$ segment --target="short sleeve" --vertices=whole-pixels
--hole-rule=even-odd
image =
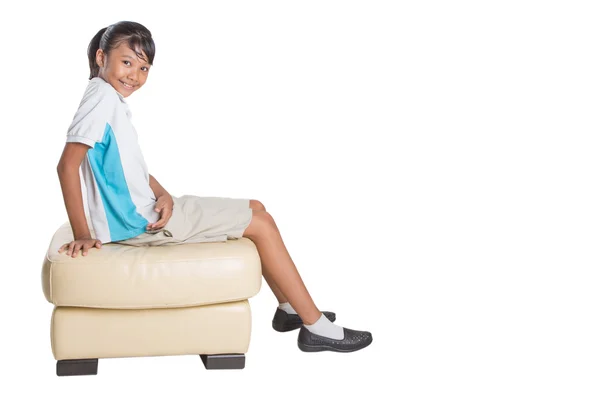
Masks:
[[[70,126],[68,127],[66,142],[76,142],[83,143],[93,148],[96,142],[101,142],[106,129],[106,125],[111,121],[116,106],[114,94],[109,91],[103,86],[96,83],[90,83],[86,89],[82,100]]]

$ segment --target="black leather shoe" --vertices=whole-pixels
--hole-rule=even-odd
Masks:
[[[302,326],[298,336],[298,346],[302,351],[307,352],[332,351],[337,352],[351,352],[359,350],[366,347],[371,344],[373,339],[371,333],[367,331],[360,331],[344,328],[344,338],[340,340],[330,338],[311,333],[306,327]]]
[[[298,314],[289,314],[285,311],[280,308],[277,308],[274,316],[272,321],[272,325],[275,330],[281,332],[285,332],[300,328],[304,324]],[[336,319],[336,315],[332,312],[324,311],[322,313],[333,323]]]

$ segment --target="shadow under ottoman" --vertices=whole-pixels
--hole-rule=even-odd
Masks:
[[[226,241],[151,247],[139,247],[110,243],[89,250],[87,256],[81,256],[81,250],[75,258],[58,251],[60,246],[73,240],[71,227],[68,221],[57,230],[52,239],[42,267],[42,285],[45,298],[54,305],[51,322],[51,348],[57,363],[57,376],[97,374],[98,358],[182,355],[199,354],[207,369],[242,369],[245,365],[245,354],[249,348],[251,328],[251,312],[248,299],[259,292],[262,281],[260,258],[253,242],[246,238]]]

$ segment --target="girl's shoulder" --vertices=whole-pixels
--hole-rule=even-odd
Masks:
[[[109,83],[98,77],[94,77],[89,81],[83,96],[82,103],[92,103],[96,104],[100,103],[107,104],[114,104],[115,106],[119,104],[120,98],[115,89]]]

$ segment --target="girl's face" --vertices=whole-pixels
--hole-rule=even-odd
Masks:
[[[100,67],[98,76],[113,86],[114,89],[126,98],[145,84],[151,66],[145,60],[138,58],[135,52],[130,48],[126,42],[122,42],[117,48],[111,50],[108,55],[99,48],[96,54],[96,61]],[[139,52],[147,59],[147,55],[142,51]]]

